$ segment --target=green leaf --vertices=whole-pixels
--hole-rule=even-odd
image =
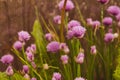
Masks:
[[[36,45],[40,53],[45,53],[46,52],[45,41],[44,36],[41,25],[39,21],[39,20],[36,19],[34,23],[32,34],[35,39],[36,43]]]
[[[9,80],[8,76],[3,72],[0,72],[0,80]]]
[[[17,73],[15,73],[11,78],[11,80],[26,80],[23,76]],[[1,80],[3,80],[2,78]]]

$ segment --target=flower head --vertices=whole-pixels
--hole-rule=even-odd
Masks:
[[[120,20],[120,12],[117,16],[116,14],[116,18],[119,22]]]
[[[107,10],[108,12],[109,13],[116,16],[117,15],[120,13],[120,8],[117,6],[110,6],[110,8],[109,6]]]
[[[106,33],[104,38],[105,42],[112,42],[114,39],[114,34],[112,33]]]
[[[107,26],[111,25],[113,20],[112,19],[111,17],[105,17],[102,22],[103,22],[103,24]]]
[[[30,79],[32,80],[38,80],[34,77],[32,78]]]
[[[51,33],[47,33],[46,35],[45,33],[45,39],[48,41],[52,41],[53,37]]]
[[[12,66],[8,66],[5,72],[8,76],[12,76],[14,73]]]
[[[25,73],[29,73],[29,67],[27,65],[23,65],[23,72]]]
[[[50,42],[47,46],[48,47],[46,47],[48,52],[56,53],[59,49],[59,44],[60,46],[59,42],[54,41]]]
[[[13,48],[17,50],[22,50],[23,43],[21,41],[17,41],[13,44]]]
[[[47,64],[43,64],[43,69],[48,70],[49,68],[48,64],[46,63]]]
[[[29,61],[30,62],[34,61],[34,54],[31,52],[26,52],[28,62]]]
[[[53,75],[52,80],[61,80],[61,74],[57,72],[54,72]]]
[[[109,1],[110,0],[96,0],[102,4],[107,4]]]
[[[67,24],[69,25],[67,25],[69,30],[76,26],[80,26],[81,25],[80,22],[79,22],[76,20],[72,20]]]
[[[92,22],[93,22],[92,18],[87,18],[87,20],[86,20],[88,25],[92,26]]]
[[[26,80],[30,80],[30,78],[29,74],[25,74],[24,77]]]
[[[67,34],[66,38],[67,36],[67,39],[72,39],[74,36],[74,32],[72,30],[68,30]]]
[[[26,52],[27,53],[32,52],[30,53],[35,53],[36,51],[36,45],[35,44],[31,44],[31,46],[27,47]]]
[[[84,61],[84,53],[79,53],[76,58],[75,61],[80,64],[82,64]]]
[[[56,24],[61,24],[61,17],[62,16],[58,15],[54,17],[53,20]]]
[[[1,62],[5,64],[9,64],[13,62],[14,58],[12,55],[8,54],[3,56],[2,56],[0,60]]]
[[[73,80],[85,80],[85,78],[79,77],[78,77]]]
[[[97,20],[93,21],[92,22],[92,26],[93,28],[100,27],[100,22]]]
[[[31,36],[30,35],[28,32],[24,31],[22,31],[18,32],[18,34],[19,40],[24,42],[29,40]]]
[[[67,43],[60,43],[60,50],[64,51],[66,54],[70,52],[70,51],[67,45],[65,44]]]
[[[79,38],[83,38],[85,34],[86,30],[84,27],[80,26],[76,26],[72,28],[72,30],[74,34],[75,37]]]
[[[71,0],[67,0],[65,8],[66,11],[69,11],[73,9],[74,7],[74,5],[72,1]],[[61,10],[63,8],[65,0],[61,0],[58,5],[59,9]]]
[[[67,64],[68,62],[69,57],[66,55],[62,55],[61,58],[60,58],[63,64]]]
[[[91,47],[91,51],[90,49],[91,54],[96,54],[97,53],[96,46],[94,45],[92,46]]]

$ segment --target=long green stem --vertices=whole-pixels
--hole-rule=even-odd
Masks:
[[[20,56],[19,57],[19,52],[15,50],[12,50],[22,62],[28,65],[32,70],[40,79],[40,80],[44,80],[43,79],[39,73],[37,73],[37,71],[26,61]]]

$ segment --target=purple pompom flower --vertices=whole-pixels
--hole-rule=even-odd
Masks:
[[[65,8],[66,11],[69,11],[73,9],[74,7],[74,5],[72,1],[71,0],[67,0]],[[59,2],[58,6],[60,10],[63,8],[65,0],[63,0]]]
[[[68,62],[69,57],[66,55],[62,55],[61,58],[60,58],[63,64],[67,64]]]
[[[29,74],[25,74],[24,77],[26,80],[30,80],[30,78]]]
[[[76,20],[72,20],[68,23],[67,27],[68,25],[68,30],[69,30],[76,26],[80,26],[81,25],[80,22],[79,22]]]
[[[87,20],[86,20],[88,25],[92,26],[92,22],[93,22],[92,18],[87,18]]]
[[[73,80],[85,80],[85,78],[79,77],[78,77]]]
[[[34,54],[31,52],[26,52],[28,62],[29,61],[30,62],[34,61]]]
[[[24,42],[29,40],[31,36],[30,35],[27,31],[20,31],[19,33],[18,31],[18,36],[20,41]]]
[[[114,39],[114,34],[112,33],[106,33],[104,38],[105,42],[112,42]]]
[[[21,41],[17,41],[13,44],[13,48],[17,50],[22,50],[23,44]]]
[[[56,24],[61,24],[61,17],[62,16],[58,15],[54,17],[53,20]]]
[[[60,50],[64,51],[66,54],[70,52],[70,51],[67,45],[65,44],[67,43],[61,43],[60,46]]]
[[[92,27],[95,28],[97,27],[98,29],[100,26],[100,22],[97,20],[92,22]]]
[[[57,72],[54,72],[53,75],[52,80],[61,80],[61,74]]]
[[[37,80],[37,79],[33,77],[33,78],[30,79],[32,80]]]
[[[48,52],[57,53],[55,52],[59,51],[59,44],[60,46],[59,42],[53,41],[51,42],[46,46],[48,47],[46,47]]]
[[[14,58],[12,55],[8,54],[3,56],[2,56],[0,60],[1,62],[5,64],[9,64],[13,62]]]
[[[53,37],[51,33],[46,33],[45,35],[45,39],[48,41],[52,41]]]
[[[91,47],[91,51],[90,49],[91,54],[96,54],[97,53],[96,46],[94,45],[92,46]]]
[[[67,34],[66,38],[67,36],[67,39],[72,39],[74,36],[74,32],[72,30],[68,30]]]
[[[80,26],[76,26],[72,28],[72,30],[74,34],[75,37],[79,38],[83,38],[85,34],[86,30],[84,27]]]
[[[27,65],[23,65],[23,72],[25,73],[29,73],[29,67]]]
[[[84,53],[79,53],[75,59],[76,62],[80,64],[82,64],[84,61]]]
[[[14,73],[12,66],[8,66],[5,72],[8,76],[12,76]]]
[[[27,53],[32,52],[30,53],[35,53],[36,51],[36,45],[35,44],[31,44],[31,46],[27,47],[26,52]]]
[[[110,8],[109,6],[107,10],[108,12],[109,13],[116,16],[117,15],[120,13],[120,8],[117,6],[110,6]]]
[[[107,26],[111,25],[113,20],[112,19],[111,17],[105,17],[102,22],[103,22],[103,24]]]
[[[116,18],[119,22],[120,20],[120,12],[117,16],[116,14]]]
[[[110,0],[96,0],[102,4],[107,4],[109,1]]]

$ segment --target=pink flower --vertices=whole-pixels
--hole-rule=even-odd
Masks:
[[[67,24],[69,25],[67,25],[69,30],[76,26],[80,26],[81,25],[80,22],[79,22],[76,20],[72,20]]]
[[[59,44],[60,46],[59,42],[54,41],[50,42],[47,46],[47,50],[48,52],[57,53],[55,52],[59,51]]]
[[[25,74],[24,77],[26,80],[30,80],[30,78],[29,74]]]
[[[93,22],[92,18],[87,18],[87,24],[91,26],[92,26],[92,22]]]
[[[18,32],[18,34],[19,40],[24,42],[29,40],[31,36],[30,35],[28,32],[24,31],[22,31]]]
[[[83,38],[85,34],[86,30],[84,27],[80,26],[76,26],[72,28],[72,32],[73,32],[75,37],[79,38]]]
[[[69,11],[73,9],[74,7],[74,5],[72,1],[71,0],[67,0],[65,8],[66,11]],[[59,2],[58,6],[60,10],[63,8],[65,0],[63,0]]]
[[[38,80],[35,78],[31,78],[31,80]]]
[[[84,61],[84,53],[79,53],[76,58],[75,61],[80,64],[82,64]]]
[[[102,21],[104,25],[108,26],[112,24],[113,21],[111,17],[105,17]]]
[[[96,0],[102,4],[107,4],[109,1],[110,0]]]
[[[5,72],[8,76],[12,76],[14,73],[12,66],[8,66]]]
[[[14,58],[12,55],[8,54],[3,56],[2,56],[0,60],[1,62],[5,64],[9,64],[13,62]]]
[[[62,55],[61,58],[60,58],[63,64],[67,64],[68,62],[69,57],[66,55]]]
[[[34,54],[30,52],[28,52],[27,54],[26,52],[27,58],[27,60],[30,62],[34,61]]]
[[[74,36],[74,32],[72,30],[68,30],[67,34],[66,38],[67,36],[67,39],[72,39]]]
[[[22,50],[23,43],[19,41],[17,41],[13,44],[13,48],[17,50]]]
[[[29,53],[29,52],[34,53],[36,52],[36,45],[35,44],[31,44],[31,46],[27,47],[26,52]]]
[[[114,34],[112,33],[106,33],[104,38],[105,42],[112,42],[114,39]]]
[[[79,77],[78,77],[73,80],[85,80],[85,78]]]
[[[97,53],[96,46],[94,45],[92,46],[91,47],[91,51],[90,49],[91,54],[96,54]]]
[[[65,44],[67,43],[60,43],[60,48],[59,46],[60,50],[61,50],[65,52],[66,54],[70,52],[70,51],[67,45]]]
[[[54,72],[53,75],[52,80],[61,80],[61,74],[57,72]]]
[[[92,27],[95,28],[97,27],[98,29],[100,26],[100,22],[97,20],[93,21],[92,22]]]
[[[113,6],[108,7],[107,11],[109,11],[107,12],[115,16],[119,14],[120,12],[120,8],[117,6],[113,5]]]
[[[46,35],[45,33],[45,39],[48,41],[52,41],[53,37],[51,33],[47,33]]]
[[[29,73],[29,67],[27,65],[23,65],[23,72],[25,73]]]
[[[61,17],[62,16],[58,15],[54,17],[53,20],[56,24],[61,24]]]

